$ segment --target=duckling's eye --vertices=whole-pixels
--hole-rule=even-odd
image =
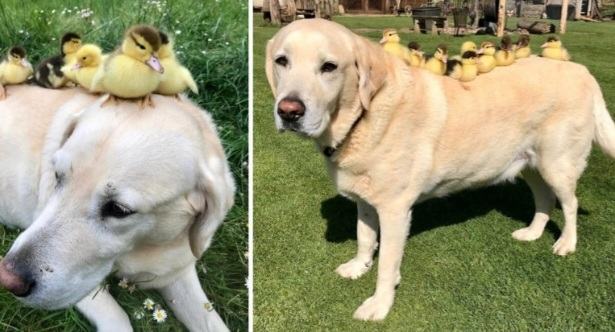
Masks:
[[[338,67],[335,63],[331,62],[325,62],[321,67],[321,72],[326,73],[332,72],[336,70]]]
[[[136,43],[137,45],[140,49],[145,50],[145,47],[142,45],[138,43]]]
[[[82,56],[82,60],[85,60],[86,59],[85,55],[83,58]]]
[[[281,56],[275,59],[276,64],[277,64],[283,67],[286,67],[288,63],[288,59],[284,56]]]

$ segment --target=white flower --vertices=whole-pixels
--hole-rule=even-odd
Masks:
[[[204,55],[206,55],[207,51],[206,53],[206,50],[203,50],[200,52]]]
[[[57,11],[54,9],[50,12],[53,14]]]
[[[129,293],[133,294],[132,293],[136,290],[136,285],[134,284],[130,284],[132,285],[129,285],[128,289]]]
[[[208,42],[212,42],[212,38],[208,38]]]
[[[144,308],[148,310],[153,310],[155,305],[155,302],[149,298],[147,298],[143,303]]]
[[[145,312],[142,310],[138,310],[134,312],[134,317],[136,320],[140,320],[141,319],[145,316]]]
[[[53,41],[56,41],[56,38],[54,37],[53,36],[51,40]]]
[[[167,316],[167,314],[165,310],[160,308],[157,308],[152,314],[154,320],[158,323],[162,323],[166,320]]]
[[[183,32],[180,30],[176,30],[175,33],[177,35],[179,35]]]
[[[124,277],[119,281],[118,285],[120,288],[127,289],[129,286],[128,278]]]
[[[21,34],[25,33],[24,32],[24,30],[19,30],[18,32]]]
[[[209,312],[213,311],[214,310],[213,305],[213,303],[205,302],[204,305],[204,309],[208,311]]]

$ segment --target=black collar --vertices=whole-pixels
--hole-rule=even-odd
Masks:
[[[337,146],[337,147],[329,146],[325,146],[322,152],[325,156],[325,157],[329,158],[333,156],[339,146],[342,146],[343,144],[346,140],[352,133],[356,127],[359,122],[362,118],[365,110],[362,106],[360,115],[355,119],[349,130],[341,141]]]

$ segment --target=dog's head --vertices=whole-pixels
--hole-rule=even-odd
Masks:
[[[266,58],[266,72],[269,83],[275,97],[274,114],[276,126],[280,130],[291,130],[310,137],[319,137],[329,125],[332,117],[337,111],[349,105],[355,104],[367,109],[374,95],[384,83],[386,75],[385,67],[381,64],[383,52],[378,45],[358,36],[339,24],[325,20],[314,19],[297,21],[283,28],[268,42]]]
[[[0,266],[0,281],[26,304],[47,309],[61,308],[75,303],[94,289],[113,269],[118,259],[144,247],[152,248],[150,252],[161,252],[155,248],[166,247],[173,248],[173,257],[153,257],[160,265],[190,264],[204,252],[233,202],[234,184],[221,146],[211,121],[194,106],[176,102],[169,98],[155,97],[156,109],[139,110],[133,103],[100,108],[99,101],[80,112],[75,112],[75,101],[68,102],[58,113],[50,128],[43,154],[37,218],[16,240]]]

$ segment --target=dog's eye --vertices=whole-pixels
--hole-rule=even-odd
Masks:
[[[281,56],[275,59],[276,64],[277,64],[284,67],[287,66],[288,62],[288,60],[285,56]]]
[[[111,217],[120,219],[126,217],[135,213],[136,212],[123,205],[117,202],[113,201],[109,201],[102,206],[101,211],[101,216],[104,218]]]
[[[325,73],[332,72],[336,70],[338,66],[334,63],[330,62],[325,62],[321,67],[321,72]]]

